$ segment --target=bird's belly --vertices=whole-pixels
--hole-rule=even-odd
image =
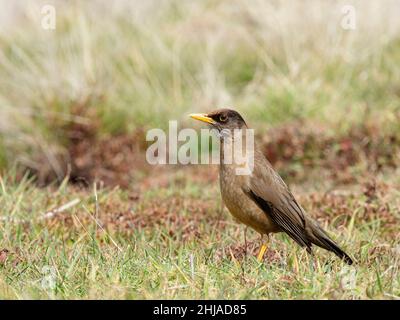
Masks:
[[[277,232],[278,228],[274,222],[269,218],[267,214],[260,209],[248,196],[244,194],[243,190],[240,188],[236,188],[234,184],[221,183],[221,195],[225,205],[233,216],[240,222],[249,226],[254,229],[258,232],[262,234],[267,234],[273,232]]]

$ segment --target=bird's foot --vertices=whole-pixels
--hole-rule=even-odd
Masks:
[[[268,249],[267,243],[264,243],[261,247],[259,253],[257,257],[257,260],[260,262],[262,262],[264,255],[267,250],[267,247]]]

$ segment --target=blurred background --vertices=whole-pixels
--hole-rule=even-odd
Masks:
[[[309,175],[308,169],[328,169],[328,175],[343,182],[351,182],[355,174],[373,173],[398,166],[400,138],[400,1],[389,0],[379,1],[227,1],[223,0],[185,1],[168,0],[162,1],[12,1],[2,0],[0,16],[0,171],[15,171],[18,177],[27,173],[42,185],[70,176],[72,182],[82,179],[89,182],[99,179],[106,184],[128,186],[138,172],[148,173],[144,157],[146,130],[154,127],[167,128],[169,120],[178,120],[181,126],[197,126],[186,117],[189,112],[205,112],[220,107],[235,107],[256,131],[270,160],[287,179],[303,179]],[[42,22],[47,13],[42,6],[54,5],[56,16],[56,28],[52,30],[43,29]],[[348,20],[354,17],[353,26],[348,27]]]

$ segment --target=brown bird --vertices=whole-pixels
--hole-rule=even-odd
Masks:
[[[312,244],[316,245],[334,253],[348,264],[353,264],[352,260],[305,211],[296,200],[288,187],[256,145],[243,154],[243,147],[237,148],[235,143],[240,135],[245,142],[245,133],[248,128],[243,118],[238,112],[228,109],[220,109],[207,114],[195,114],[189,115],[193,118],[207,123],[219,132],[220,140],[220,163],[219,170],[220,188],[223,201],[230,212],[238,221],[254,229],[263,236],[278,232],[284,232],[301,246],[306,248],[308,252],[312,254]],[[268,245],[263,244],[258,255],[259,262],[261,261]],[[238,174],[238,169],[249,168],[248,174]],[[224,161],[229,153],[233,154],[233,161]],[[242,156],[238,159],[245,159],[241,162],[235,161],[239,151]]]

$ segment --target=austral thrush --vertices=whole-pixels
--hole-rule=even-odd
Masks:
[[[328,235],[315,220],[310,217],[296,200],[288,187],[256,145],[252,148],[252,152],[248,152],[241,158],[252,163],[252,168],[248,174],[237,174],[237,170],[244,165],[233,161],[224,161],[223,156],[232,151],[235,158],[235,140],[237,136],[232,132],[242,132],[242,137],[248,128],[243,118],[238,112],[228,109],[220,109],[207,114],[195,114],[189,115],[193,118],[210,124],[212,128],[218,130],[220,138],[220,150],[221,156],[219,170],[220,188],[223,201],[230,212],[237,220],[254,229],[262,235],[279,232],[285,232],[296,242],[301,246],[306,248],[308,252],[312,254],[312,244],[316,245],[334,253],[348,264],[353,264],[352,260]],[[257,257],[261,261],[268,245],[263,244]]]

